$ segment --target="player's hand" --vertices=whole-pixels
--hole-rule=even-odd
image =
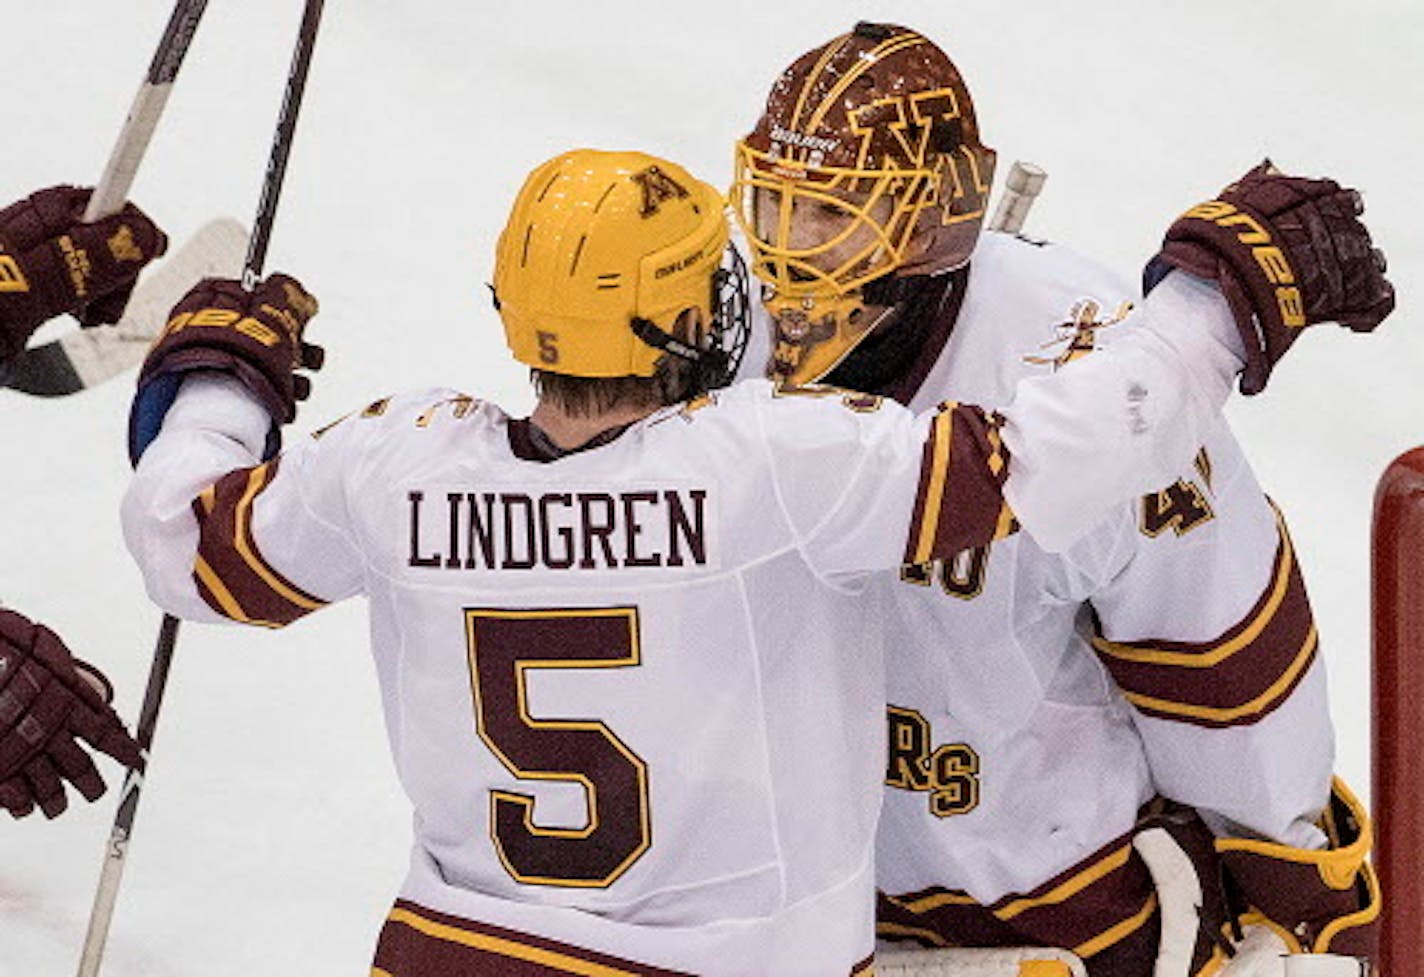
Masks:
[[[1211,200],[1186,212],[1169,227],[1160,253],[1149,263],[1145,277],[1149,289],[1174,266],[1196,276],[1217,279],[1233,311],[1246,348],[1247,364],[1241,379],[1241,391],[1250,395],[1264,389],[1271,370],[1306,326],[1335,321],[1357,331],[1372,331],[1395,308],[1394,288],[1385,277],[1386,262],[1360,218],[1364,210],[1361,194],[1332,180],[1287,176],[1265,161]]]
[[[74,658],[57,634],[13,611],[0,609],[0,805],[16,818],[26,816],[37,807],[50,819],[67,809],[65,780],[91,802],[105,793],[105,784],[86,748],[107,754],[130,768],[142,764],[141,751],[109,704],[113,690],[100,671]]]
[[[234,280],[206,279],[193,288],[173,309],[167,327],[148,355],[139,378],[140,397],[145,387],[159,377],[196,370],[220,370],[234,375],[261,401],[276,422],[285,424],[295,419],[296,403],[310,395],[310,379],[295,372],[299,369],[318,370],[324,359],[323,349],[303,341],[304,329],[318,310],[318,301],[290,276],[275,273],[248,293]]]
[[[21,352],[30,334],[47,319],[73,311],[84,325],[115,323],[121,317],[142,267],[167,249],[167,236],[140,210],[130,202],[117,214],[86,225],[81,219],[92,191],[86,188],[57,186],[41,190],[0,211],[0,362]]]

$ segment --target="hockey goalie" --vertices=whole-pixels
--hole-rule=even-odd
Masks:
[[[1049,553],[1022,533],[939,560],[909,563],[878,587],[889,630],[886,795],[877,851],[881,975],[1089,973],[1094,977],[1280,973],[1287,953],[1328,973],[1355,974],[1371,956],[1380,894],[1367,860],[1369,824],[1357,799],[1331,775],[1333,742],[1315,624],[1286,520],[1265,495],[1224,419],[1207,431],[1193,462],[1063,553]],[[1104,268],[1058,245],[980,230],[996,157],[981,139],[968,87],[946,54],[919,32],[893,25],[864,23],[801,56],[775,81],[762,116],[738,148],[733,200],[763,291],[772,351],[766,372],[790,384],[828,384],[893,399],[919,411],[944,401],[1006,402],[1015,384],[1093,354],[1130,330],[1137,290]],[[1249,350],[1241,390],[1256,394],[1304,320],[1280,285],[1292,269],[1326,287],[1344,324],[1370,329],[1393,304],[1374,260],[1350,274],[1305,265],[1293,244],[1330,238],[1342,259],[1370,254],[1369,238],[1348,230],[1359,200],[1328,181],[1284,180],[1264,166],[1174,223],[1145,277],[1150,291],[1174,268],[1221,284]],[[1312,213],[1272,223],[1289,204],[1307,199]]]

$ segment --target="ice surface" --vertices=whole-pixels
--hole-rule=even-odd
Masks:
[[[526,171],[570,146],[640,148],[670,156],[718,184],[730,178],[731,141],[751,125],[773,75],[795,55],[864,17],[906,20],[942,42],[972,82],[984,134],[1005,160],[1032,159],[1051,173],[1028,228],[1134,272],[1170,218],[1269,153],[1282,167],[1340,175],[1364,189],[1376,235],[1389,252],[1403,311],[1368,341],[1333,329],[1308,336],[1263,398],[1234,406],[1232,416],[1264,483],[1290,517],[1319,617],[1333,685],[1342,772],[1360,788],[1367,783],[1367,531],[1373,481],[1392,455],[1424,439],[1424,332],[1414,305],[1424,291],[1419,215],[1424,214],[1423,9],[1413,0],[1257,0],[1030,2],[1007,4],[848,2],[478,3],[333,0],[328,7],[271,255],[271,266],[300,274],[323,301],[313,336],[331,355],[298,427],[308,429],[384,393],[418,384],[450,384],[520,409],[529,404],[522,371],[508,362],[484,287],[506,206]],[[281,635],[190,626],[182,638],[104,971],[111,977],[365,974],[374,935],[402,874],[409,819],[387,755],[360,604],[329,610]],[[121,546],[116,510],[128,470],[123,447],[129,383],[119,381],[58,402],[1,393],[0,597],[51,624],[114,678],[126,717],[138,711],[157,619]],[[6,0],[0,51],[6,85],[0,203],[53,181],[94,181],[169,12],[166,0],[111,4]],[[134,194],[179,237],[219,212],[251,220],[301,3],[296,0],[213,0]],[[109,797],[55,822],[0,823],[0,977],[72,974],[114,805]]]

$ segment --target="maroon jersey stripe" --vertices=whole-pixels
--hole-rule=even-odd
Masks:
[[[686,973],[659,968],[534,935],[433,911],[408,900],[397,900],[381,932],[374,960],[374,969],[394,977],[628,977],[691,977]]]
[[[1129,702],[1146,714],[1207,727],[1246,725],[1266,717],[1290,696],[1318,655],[1318,637],[1305,585],[1283,522],[1279,523],[1279,544],[1270,580],[1259,599],[1243,619],[1219,636],[1204,642],[1153,640],[1126,642],[1108,640],[1100,631],[1093,644]]]
[[[906,549],[905,563],[918,564],[949,557],[961,551],[1000,539],[1018,528],[1001,492],[1007,479],[1010,455],[1000,436],[1002,417],[986,414],[977,407],[945,403],[933,421],[922,458],[920,481]]]
[[[1157,951],[1157,916],[1155,887],[1146,866],[1132,845],[1129,831],[1028,893],[1012,894],[986,906],[962,891],[936,887],[893,895],[880,893],[877,906],[878,936],[891,940],[912,940],[928,947],[998,947],[1032,945],[1070,949],[1085,959],[1092,974],[1113,976],[1149,973]],[[1178,837],[1194,856],[1209,854],[1213,841],[1210,831],[1185,808],[1170,806],[1183,825]],[[1160,813],[1169,806],[1158,799],[1143,809],[1144,817]]]
[[[277,476],[278,460],[263,465],[227,473],[192,503],[199,527],[199,542],[193,577],[203,598],[221,614],[235,620],[274,627],[283,626],[326,604],[294,584],[266,561],[252,531],[252,509],[257,498]]]

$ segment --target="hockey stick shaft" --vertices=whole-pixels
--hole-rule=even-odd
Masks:
[[[208,0],[178,0],[157,48],[144,81],[140,86],[104,171],[84,213],[84,221],[91,222],[117,212],[127,198],[143,158],[165,108],[176,77],[205,10]]]
[[[1033,203],[1042,190],[1047,177],[1046,172],[1038,166],[1020,161],[1015,161],[1006,180],[1004,192],[994,216],[989,225],[991,230],[1012,234],[1021,232]]]
[[[307,0],[265,176],[258,211],[243,272],[244,286],[253,288],[261,273],[271,235],[324,4],[323,0]],[[80,966],[79,977],[97,977],[141,793],[143,770],[130,773],[113,829]],[[171,615],[164,614],[136,735],[145,752],[145,767],[176,645],[180,620]]]
[[[325,0],[307,0],[305,7],[262,188],[258,211],[253,228],[243,275],[243,286],[250,291],[261,277],[292,146]]]
[[[149,755],[153,743],[158,717],[172,662],[179,625],[177,618],[165,615],[159,634],[135,736],[143,757],[142,765],[129,771],[123,784],[120,803],[107,846],[78,971],[79,977],[97,977],[116,902]]]

